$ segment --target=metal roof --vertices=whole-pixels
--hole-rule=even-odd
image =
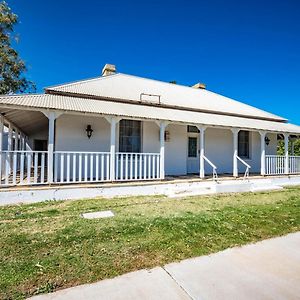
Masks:
[[[22,95],[0,96],[0,113],[7,109],[34,110],[34,111],[51,110],[57,110],[66,112],[87,113],[97,115],[113,115],[128,118],[148,119],[155,120],[161,120],[189,124],[201,124],[209,126],[225,127],[229,128],[233,127],[252,130],[263,130],[283,133],[300,134],[300,126],[286,123],[238,117],[191,111],[187,111],[180,109],[175,109],[152,106],[146,106],[138,104],[132,104],[109,101],[88,99],[84,98],[47,94],[40,94],[36,95],[31,94],[27,95]]]
[[[135,76],[119,73],[112,75],[99,77],[51,87],[46,88],[46,93],[55,92],[71,93],[81,95],[85,95],[109,98],[114,99],[122,99],[134,103],[143,101],[152,104],[159,104],[163,106],[179,107],[197,110],[205,112],[215,112],[228,115],[245,116],[256,118],[282,121],[286,121],[286,119],[235,100],[204,89],[199,89]]]

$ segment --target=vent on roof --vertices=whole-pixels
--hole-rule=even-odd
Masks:
[[[105,64],[105,65],[102,70],[102,76],[106,76],[111,75],[116,73],[116,66],[111,64]]]
[[[198,83],[194,85],[191,87],[198,89],[206,89],[206,84],[202,83]]]
[[[160,98],[161,100],[161,96],[159,95],[153,94],[141,93],[140,96],[140,101],[143,102],[150,103],[159,104],[161,103]]]

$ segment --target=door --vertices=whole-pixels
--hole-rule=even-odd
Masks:
[[[188,154],[187,161],[187,173],[190,174],[199,174],[199,145],[198,138],[197,134],[189,134],[188,139],[188,151],[187,156]]]

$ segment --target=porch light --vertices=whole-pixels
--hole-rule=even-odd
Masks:
[[[267,137],[265,137],[265,142],[267,146],[269,145],[270,141],[271,140]]]
[[[93,131],[92,127],[90,126],[92,125],[87,125],[86,131],[88,139],[89,138],[90,139],[92,135]]]

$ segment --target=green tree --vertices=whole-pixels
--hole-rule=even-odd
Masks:
[[[24,77],[24,74],[27,70],[25,63],[19,56],[18,52],[12,47],[12,41],[14,38],[13,34],[14,26],[18,21],[18,16],[12,12],[5,1],[0,3],[0,94],[7,94],[20,92],[21,93],[35,91],[35,85]]]
[[[297,139],[293,141],[294,147],[294,155],[299,156],[300,156],[300,139]],[[284,141],[279,139],[277,149],[277,154],[280,155],[284,155],[285,151],[284,150]],[[289,141],[289,153],[291,156],[292,152],[292,143],[293,142]]]

